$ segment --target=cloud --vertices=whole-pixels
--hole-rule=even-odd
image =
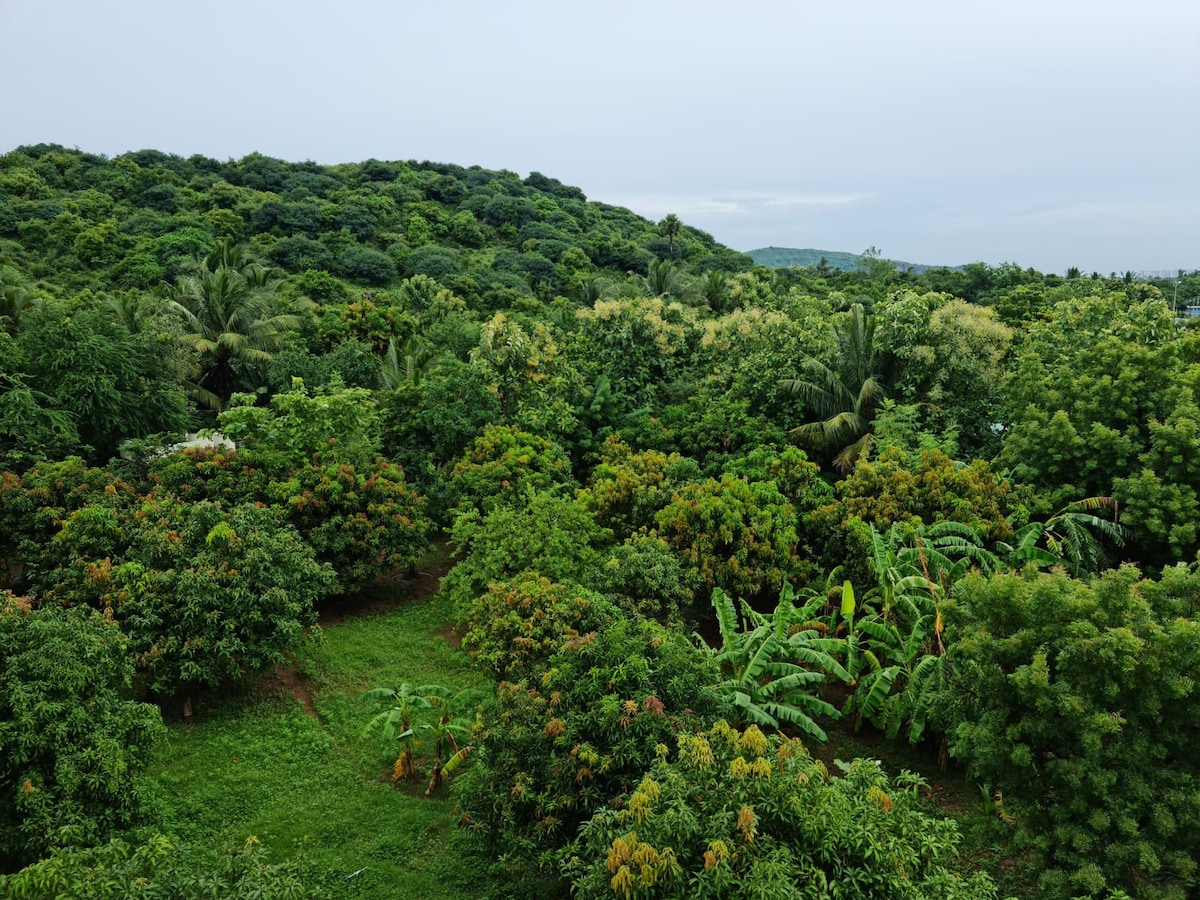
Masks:
[[[734,191],[712,195],[685,193],[661,194],[595,194],[591,198],[627,208],[651,218],[657,218],[673,212],[683,219],[717,217],[724,218],[757,216],[766,211],[777,211],[800,208],[818,209],[847,206],[873,198],[875,194],[868,192],[795,194],[748,191]]]
[[[859,192],[857,193],[827,194],[800,194],[771,196],[761,202],[762,207],[773,208],[816,207],[829,207],[850,205],[874,198],[876,194],[869,192]]]

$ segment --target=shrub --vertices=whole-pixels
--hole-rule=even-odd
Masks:
[[[956,590],[967,622],[951,633],[950,653],[958,674],[955,690],[965,700],[950,752],[965,761],[972,774],[1002,794],[1023,835],[1043,857],[1046,870],[1040,882],[1043,897],[1066,897],[1121,886],[1140,896],[1181,897],[1197,877],[1200,848],[1200,752],[1196,739],[1200,723],[1200,624],[1200,574],[1181,566],[1167,571],[1160,583],[1140,581],[1137,570],[1128,566],[1086,583],[1059,573],[965,579]]]
[[[52,605],[32,612],[29,601],[4,592],[0,597],[0,861],[0,869],[29,863],[60,843],[87,844],[104,838],[112,831],[135,824],[144,815],[143,796],[137,781],[163,728],[157,708],[125,699],[134,672],[126,651],[126,641],[117,626],[89,609],[64,610]]]
[[[565,587],[533,572],[526,572],[509,581],[494,583],[466,609],[462,624],[467,629],[462,646],[474,654],[476,661],[500,680],[536,683],[551,656],[567,642],[602,627],[612,620],[614,612],[601,598],[591,592]]]
[[[573,838],[580,824],[614,797],[631,790],[655,756],[655,748],[688,727],[705,728],[721,711],[721,702],[706,686],[717,681],[715,670],[683,636],[650,623],[622,620],[599,632],[570,641],[549,660],[549,667],[536,685],[500,684],[495,705],[485,713],[475,733],[476,766],[456,782],[455,788],[472,823],[482,829],[495,850],[512,864],[551,863],[549,852],[560,848]]]
[[[447,484],[448,499],[460,512],[472,509],[485,513],[502,505],[518,505],[525,502],[528,492],[542,492],[571,483],[570,463],[562,449],[553,442],[510,426],[487,425],[454,467]]]
[[[385,285],[396,277],[396,266],[392,259],[384,253],[365,246],[352,246],[343,251],[337,259],[338,274],[350,279],[374,285]]]
[[[925,814],[918,796],[919,778],[906,774],[889,779],[874,760],[857,760],[845,767],[844,777],[834,779],[797,739],[766,736],[754,725],[740,732],[720,720],[706,733],[685,733],[656,748],[656,758],[635,789],[599,811],[583,826],[579,839],[560,855],[578,898],[781,898],[817,897],[976,900],[997,896],[986,874],[963,880],[948,869],[959,839],[954,821]]]
[[[15,900],[58,900],[69,897],[78,900],[128,900],[132,898],[160,898],[164,900],[189,900],[196,897],[253,897],[259,900],[299,900],[319,896],[318,892],[304,886],[303,867],[298,861],[268,863],[256,837],[248,838],[242,847],[217,851],[182,844],[176,839],[152,833],[136,846],[119,839],[92,849],[58,849],[48,858],[0,881],[0,893]]]
[[[676,493],[673,502],[657,513],[658,533],[671,544],[684,561],[698,572],[705,588],[719,586],[733,594],[752,597],[764,591],[778,591],[792,564],[791,556],[797,541],[794,511],[773,484],[747,481],[725,474],[721,479],[690,485]]]
[[[244,505],[225,510],[209,502],[183,504],[171,497],[150,502],[142,514],[141,538],[129,561],[117,567],[97,567],[95,579],[109,590],[116,616],[129,637],[137,666],[146,673],[148,688],[162,694],[188,696],[199,687],[217,687],[284,662],[286,652],[297,648],[307,629],[316,623],[315,604],[334,589],[335,576],[290,527],[282,527],[270,510]]]
[[[462,612],[493,582],[506,581],[531,569],[554,581],[591,587],[600,583],[599,569],[603,561],[598,549],[611,541],[611,532],[600,528],[577,502],[549,494],[534,494],[519,508],[501,506],[482,517],[475,511],[457,517],[452,530],[452,542],[462,559],[442,581],[442,588]]]

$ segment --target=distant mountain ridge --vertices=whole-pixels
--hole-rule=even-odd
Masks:
[[[860,266],[861,254],[822,250],[773,247],[768,247],[747,251],[747,255],[753,259],[756,265],[778,268],[783,268],[794,265],[799,267],[816,266],[823,258],[829,267],[847,271],[855,270]],[[936,266],[910,263],[898,260],[886,260],[902,271],[910,271],[917,275]]]

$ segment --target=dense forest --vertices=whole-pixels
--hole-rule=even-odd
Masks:
[[[985,265],[903,271],[872,248],[853,266],[763,267],[670,215],[656,224],[546,176],[427,162],[289,163],[256,154],[231,162],[145,150],[113,158],[42,144],[0,155],[0,896],[21,897],[446,897],[1187,898],[1200,886],[1200,333],[1184,309],[1200,292],[1200,272],[1154,281]]]

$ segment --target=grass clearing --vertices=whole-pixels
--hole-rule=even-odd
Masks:
[[[332,624],[296,660],[297,677],[265,679],[241,697],[229,697],[202,711],[194,724],[173,723],[152,774],[158,784],[164,829],[207,846],[242,843],[250,834],[259,838],[270,856],[280,860],[301,851],[312,872],[312,880],[330,897],[394,897],[457,898],[487,896],[488,860],[469,852],[470,839],[457,831],[454,804],[445,787],[434,798],[423,798],[425,783],[397,790],[387,781],[397,751],[376,737],[362,737],[362,727],[380,707],[357,702],[362,691],[371,687],[437,683],[456,689],[491,687],[485,677],[473,669],[467,656],[446,637],[453,610],[435,596],[411,600]]]

